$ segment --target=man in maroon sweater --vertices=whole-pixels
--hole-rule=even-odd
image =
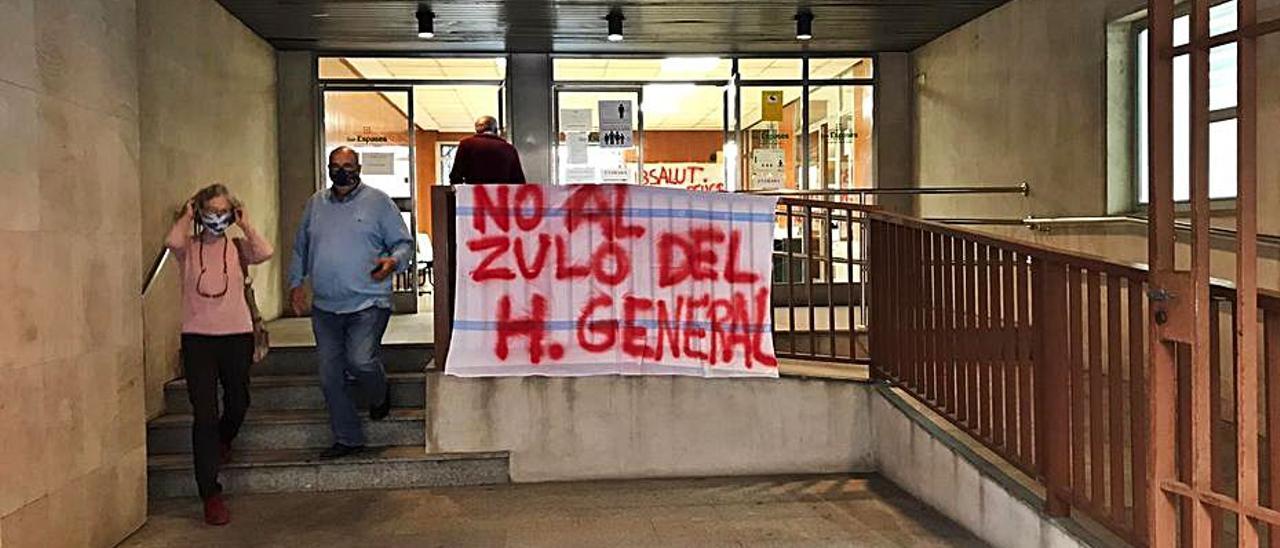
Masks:
[[[476,134],[461,141],[455,156],[454,162],[449,178],[451,184],[515,184],[526,183],[517,150],[499,135],[496,119],[490,116],[481,116],[475,123]]]

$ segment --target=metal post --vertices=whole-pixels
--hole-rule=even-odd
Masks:
[[[1190,68],[1191,78],[1190,150],[1191,212],[1191,276],[1189,288],[1192,301],[1191,368],[1191,407],[1190,411],[1191,445],[1190,481],[1194,490],[1208,492],[1212,487],[1212,436],[1210,376],[1210,318],[1216,312],[1209,299],[1210,242],[1207,229],[1209,224],[1209,145],[1208,141],[1209,105],[1208,13],[1210,0],[1194,0],[1192,4]],[[1211,509],[1199,499],[1184,499],[1184,504],[1191,504],[1191,527],[1189,545],[1196,547],[1211,546],[1213,531]]]
[[[1237,205],[1236,295],[1235,310],[1237,423],[1237,498],[1243,508],[1255,508],[1258,504],[1258,403],[1259,399],[1257,361],[1258,354],[1257,309],[1257,138],[1256,134],[1257,84],[1256,38],[1253,32],[1256,22],[1256,0],[1238,0],[1239,39],[1237,49],[1238,67],[1237,142],[1238,150]],[[1259,533],[1245,512],[1237,513],[1238,546],[1254,548],[1259,545]],[[1280,528],[1272,528],[1272,545],[1276,544],[1275,535],[1280,533]],[[1270,458],[1275,463],[1277,457],[1273,453]]]
[[[1150,222],[1148,226],[1149,263],[1152,273],[1152,294],[1168,284],[1174,264],[1175,243],[1173,230],[1172,169],[1173,144],[1172,111],[1172,50],[1173,0],[1150,0],[1148,15],[1149,37],[1148,58],[1149,170]],[[1163,481],[1176,479],[1175,454],[1175,416],[1168,411],[1176,405],[1176,347],[1173,341],[1165,340],[1162,326],[1168,313],[1158,302],[1152,302],[1149,343],[1151,359],[1146,415],[1148,419],[1147,446],[1146,514],[1143,518],[1150,546],[1174,546],[1178,525],[1177,507],[1170,495],[1163,490]]]
[[[1073,392],[1070,372],[1071,364],[1067,357],[1068,342],[1067,305],[1067,277],[1064,265],[1035,259],[1032,266],[1034,290],[1032,314],[1040,353],[1035,361],[1037,381],[1035,399],[1036,404],[1037,442],[1036,452],[1045,483],[1046,499],[1045,511],[1050,517],[1070,516],[1072,484],[1071,468],[1072,458],[1070,411]]]

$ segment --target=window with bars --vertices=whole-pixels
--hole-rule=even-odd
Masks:
[[[1210,73],[1209,158],[1211,199],[1235,199],[1237,184],[1236,153],[1237,129],[1237,45],[1234,40],[1212,48],[1209,55]],[[1190,197],[1190,55],[1186,51],[1175,54],[1173,72],[1174,144],[1173,183],[1175,201],[1188,201]],[[1147,106],[1149,84],[1148,75],[1149,29],[1139,28],[1136,33],[1136,89],[1137,135],[1136,166],[1137,198],[1140,205],[1149,203],[1148,145],[1149,130]],[[1209,24],[1211,37],[1235,32],[1237,28],[1237,0],[1230,0],[1211,7]],[[1173,30],[1175,49],[1190,43],[1190,15],[1181,15],[1175,19]]]

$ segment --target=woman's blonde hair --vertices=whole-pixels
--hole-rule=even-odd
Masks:
[[[220,196],[226,197],[231,204],[233,209],[239,209],[241,206],[240,202],[234,196],[226,186],[220,183],[214,183],[198,190],[188,201],[181,205],[175,215],[176,218],[181,217],[185,208],[187,203],[191,204],[196,214],[203,209],[208,202],[213,199]]]

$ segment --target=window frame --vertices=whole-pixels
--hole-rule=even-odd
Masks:
[[[1144,182],[1142,177],[1143,163],[1141,159],[1146,157],[1149,162],[1149,151],[1142,151],[1143,134],[1141,121],[1147,113],[1148,104],[1141,101],[1140,86],[1149,76],[1149,70],[1139,70],[1139,67],[1149,68],[1139,51],[1140,36],[1149,28],[1147,17],[1140,17],[1131,24],[1128,45],[1130,65],[1134,69],[1130,89],[1134,108],[1131,116],[1132,162],[1130,172],[1132,181],[1129,196],[1135,212],[1144,214],[1149,210],[1150,200],[1142,201],[1142,189]],[[1208,121],[1209,125],[1219,122],[1239,119],[1238,105],[1209,111]],[[1236,29],[1209,37],[1210,51],[1218,47],[1239,43],[1238,23]],[[1210,198],[1210,207],[1213,211],[1234,209],[1238,191],[1238,184],[1231,197]],[[1190,15],[1191,6],[1184,4],[1175,7],[1173,15],[1174,20]],[[1183,200],[1174,200],[1175,213],[1190,212],[1190,198]],[[1174,59],[1190,54],[1190,43],[1176,46],[1172,50]],[[1209,7],[1214,7],[1237,0],[1222,0]],[[1173,161],[1177,162],[1178,153],[1175,149]]]

